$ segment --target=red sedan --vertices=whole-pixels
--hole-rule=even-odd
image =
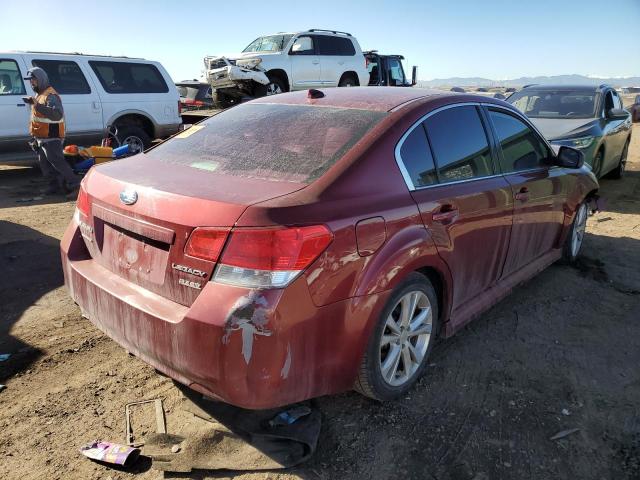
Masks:
[[[561,258],[574,260],[581,248],[590,201],[599,186],[578,151],[562,146],[557,155],[526,118],[508,103],[486,97],[416,89],[366,87],[290,93],[256,100],[225,111],[141,155],[94,167],[83,181],[74,217],[61,243],[66,286],[86,316],[122,346],[177,381],[207,395],[246,408],[268,408],[354,388],[369,397],[385,400],[402,395],[421,375],[437,335],[449,336],[510,292],[512,288]]]

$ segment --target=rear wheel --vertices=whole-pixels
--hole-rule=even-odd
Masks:
[[[622,152],[621,158],[618,165],[616,169],[615,169],[610,173],[610,177],[614,179],[620,179],[624,176],[626,165],[627,159],[630,140],[627,141]]]
[[[435,291],[431,283],[424,275],[414,272],[394,291],[380,317],[371,337],[364,357],[361,364],[358,378],[354,388],[364,395],[382,401],[394,399],[406,392],[419,378],[423,372],[435,340],[438,329],[438,305]]]
[[[579,205],[577,210],[563,249],[563,260],[567,263],[574,263],[580,253],[586,228],[586,226],[588,215],[588,209],[586,201]]]
[[[151,138],[142,128],[136,125],[128,125],[124,125],[118,126],[117,133],[117,138],[121,145],[128,144],[130,153],[133,154],[139,153],[148,148],[151,144]]]
[[[341,87],[353,87],[358,86],[358,84],[357,80],[354,76],[349,74],[344,76],[343,77],[340,81],[338,86]]]

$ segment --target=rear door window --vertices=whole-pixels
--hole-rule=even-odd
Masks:
[[[501,169],[503,173],[508,173],[545,167],[549,166],[550,152],[545,144],[529,126],[514,116],[503,111],[489,109],[489,115],[493,124],[502,152],[500,160]]]
[[[0,96],[13,95],[25,95],[25,89],[21,72],[16,62],[10,59],[0,59]]]
[[[423,125],[419,124],[414,128],[404,140],[400,148],[399,155],[409,177],[416,188],[432,185],[437,183],[437,175],[432,155],[427,140]]]
[[[32,62],[33,66],[42,68],[46,72],[52,87],[60,94],[70,95],[79,94],[91,94],[91,89],[82,71],[76,62],[71,61],[49,60],[34,59]]]
[[[336,37],[323,35],[319,35],[315,37],[318,42],[319,55],[334,56],[351,56],[355,55],[355,49],[350,39],[341,37]]]
[[[493,174],[493,168],[491,152],[486,133],[478,112],[475,106],[461,106],[443,110],[426,119],[424,123],[438,170],[439,183],[447,183],[489,176]]]
[[[167,84],[159,71],[155,65],[130,62],[96,61],[90,61],[89,64],[98,78],[102,86],[107,93],[116,94],[155,93],[165,93],[169,91]]]

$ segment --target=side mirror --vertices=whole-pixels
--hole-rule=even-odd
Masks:
[[[561,167],[578,169],[582,167],[584,163],[584,155],[582,151],[566,146],[561,146],[558,152],[556,164]]]
[[[609,119],[621,119],[623,120],[627,118],[629,114],[626,110],[617,108],[609,109],[606,113],[606,117]]]
[[[417,83],[417,66],[413,66],[412,69],[412,75],[411,86],[415,86]]]

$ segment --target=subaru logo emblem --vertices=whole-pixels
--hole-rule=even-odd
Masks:
[[[132,205],[136,202],[138,198],[138,194],[135,190],[125,189],[120,194],[120,198],[121,202],[127,205]]]

